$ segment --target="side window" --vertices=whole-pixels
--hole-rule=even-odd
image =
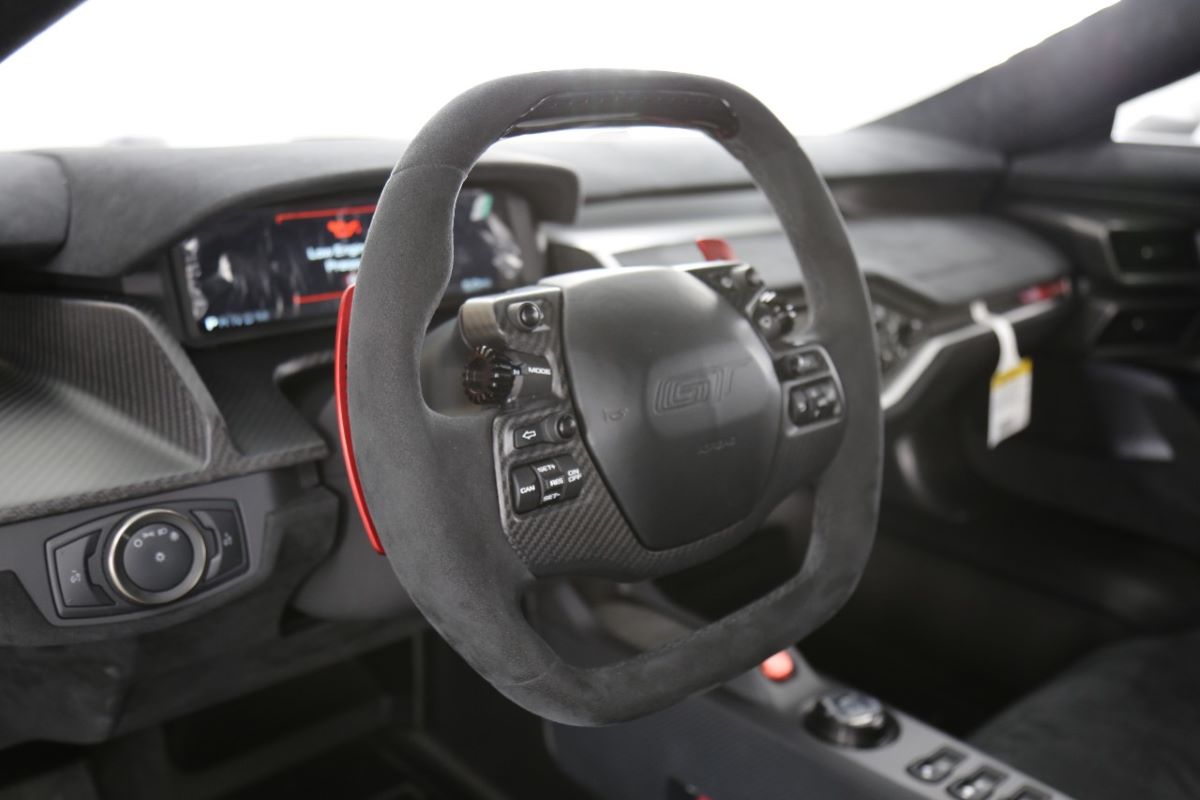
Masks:
[[[1200,73],[1126,101],[1117,108],[1111,138],[1117,142],[1200,147]]]

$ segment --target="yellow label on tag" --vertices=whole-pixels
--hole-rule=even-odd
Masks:
[[[997,389],[1005,384],[1032,373],[1032,362],[1030,358],[1022,358],[1017,366],[1003,372],[994,373],[991,382],[992,389]]]

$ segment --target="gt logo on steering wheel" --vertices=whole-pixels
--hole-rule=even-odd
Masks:
[[[705,402],[716,405],[731,394],[736,371],[750,362],[745,359],[663,380],[658,385],[655,393],[654,414],[662,414],[683,409]]]

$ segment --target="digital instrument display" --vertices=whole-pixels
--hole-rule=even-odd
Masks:
[[[180,243],[178,251],[191,317],[200,333],[209,333],[291,320],[335,315],[342,292],[356,280],[368,230],[376,205],[373,200],[315,207],[310,205],[267,208],[237,213],[221,219]],[[493,192],[468,187],[460,193],[454,216],[454,265],[445,300],[448,305],[473,295],[510,289],[522,285],[525,260],[513,229],[496,213],[497,197]]]

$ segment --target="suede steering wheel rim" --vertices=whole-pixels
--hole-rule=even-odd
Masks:
[[[495,688],[533,713],[566,724],[607,724],[644,715],[719,684],[809,634],[842,606],[856,586],[871,550],[878,512],[882,440],[879,383],[870,303],[838,209],[793,135],[754,96],[719,80],[679,74],[604,70],[537,73],[494,80],[460,95],[435,115],[412,141],[386,184],[370,229],[354,295],[347,350],[346,398],[362,492],[395,573],[432,626]],[[422,346],[451,276],[454,207],[466,175],[486,149],[501,138],[557,128],[616,124],[674,126],[702,130],[740,159],[773,205],[803,269],[809,321],[794,347],[821,352],[826,383],[837,391],[836,416],[818,425],[795,424],[794,392],[804,381],[776,374],[781,353],[759,340],[737,306],[723,301],[706,273],[661,269],[600,271],[565,276],[516,297],[534,298],[547,312],[539,334],[511,331],[505,296],[469,302],[459,317],[464,338],[530,351],[537,347],[555,371],[553,389],[531,409],[483,408],[455,415],[431,408],[422,389]],[[635,580],[661,575],[714,556],[751,533],[787,493],[802,485],[813,491],[812,535],[805,560],[795,575],[760,599],[665,646],[610,665],[584,668],[567,663],[543,641],[522,612],[521,597],[539,577],[577,573]],[[579,499],[528,515],[514,512],[507,476],[524,455],[511,449],[512,426],[548,410],[579,414],[583,431],[569,450],[588,480]],[[712,529],[677,530],[617,467],[672,458],[695,484],[696,521],[713,515]],[[601,419],[596,392],[615,392],[633,420],[622,429]],[[659,335],[623,339],[619,323],[662,320]],[[598,368],[621,369],[619,381],[597,381]],[[694,448],[699,435],[729,446]],[[730,264],[720,280],[747,274]],[[736,518],[716,519],[727,506],[737,510]],[[621,322],[606,322],[617,307]],[[699,342],[681,339],[691,329]]]

